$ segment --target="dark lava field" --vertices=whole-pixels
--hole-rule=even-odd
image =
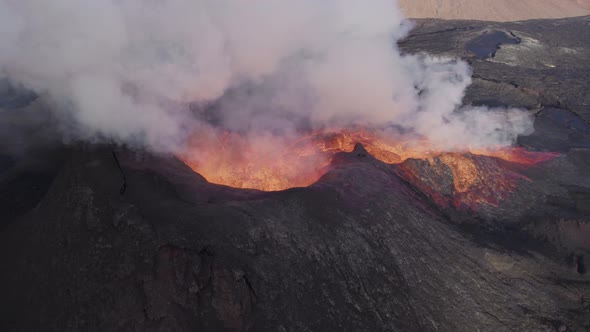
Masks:
[[[468,90],[464,104],[520,107],[535,112],[535,134],[519,138],[518,144],[530,151],[554,153],[553,158],[529,167],[486,156],[464,155],[482,174],[475,182],[478,195],[459,193],[452,185],[456,175],[440,160],[410,160],[392,166],[375,159],[359,144],[353,152],[335,155],[331,170],[312,186],[276,192],[237,189],[211,184],[177,159],[122,148],[87,143],[64,144],[53,135],[52,116],[29,94],[2,83],[0,101],[0,198],[0,331],[477,331],[590,331],[590,88],[590,17],[554,20],[536,20],[510,23],[422,20],[400,46],[405,53],[426,53],[464,58],[473,68],[473,84]]]

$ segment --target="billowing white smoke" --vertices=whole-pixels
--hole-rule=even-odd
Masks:
[[[84,139],[105,139],[127,144],[138,144],[160,151],[174,152],[181,148],[187,135],[213,123],[224,128],[257,134],[298,131],[303,126],[314,128],[344,126],[355,124],[379,127],[395,126],[425,137],[441,149],[458,149],[466,146],[509,145],[520,134],[530,133],[533,121],[523,111],[460,107],[465,89],[470,83],[470,69],[463,61],[415,55],[401,55],[395,43],[411,29],[394,0],[0,0],[0,75],[27,86],[49,100],[67,125],[68,132]],[[212,114],[214,121],[204,122],[205,113]]]

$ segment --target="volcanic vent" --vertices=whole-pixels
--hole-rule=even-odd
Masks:
[[[390,171],[398,173],[430,196],[441,206],[459,208],[463,207],[474,208],[479,204],[497,205],[513,191],[521,180],[527,180],[526,176],[520,175],[519,170],[555,158],[557,153],[533,152],[517,147],[482,148],[448,152],[434,150],[426,139],[404,141],[403,135],[394,135],[390,132],[361,129],[312,133],[289,142],[281,142],[282,146],[263,141],[253,141],[239,134],[227,132],[205,136],[200,135],[192,138],[192,150],[179,157],[196,172],[202,175],[210,182],[237,188],[256,189],[264,191],[274,191],[311,185],[330,169],[335,154],[352,152],[356,144],[360,144],[375,158],[387,164],[398,165]],[[452,183],[451,187],[445,187],[443,183]]]

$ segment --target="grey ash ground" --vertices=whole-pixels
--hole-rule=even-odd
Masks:
[[[448,189],[452,174],[440,164],[432,171],[424,162],[412,160],[394,167],[375,160],[359,146],[353,153],[337,155],[333,169],[313,186],[272,193],[234,189],[210,184],[176,159],[120,149],[104,147],[83,145],[65,147],[48,141],[42,147],[15,139],[26,128],[28,137],[51,138],[50,117],[38,119],[34,97],[9,90],[3,95],[1,116],[0,199],[0,331],[496,331],[590,331],[590,151],[590,17],[506,23],[424,20],[401,45],[403,51],[457,56],[467,59],[474,68],[474,82],[465,99],[465,103],[518,106],[536,112],[535,135],[520,138],[519,144],[532,150],[561,152],[560,156],[536,167],[523,169],[485,157],[469,156],[475,161],[524,176],[515,191],[495,206],[483,206],[474,211],[436,205],[431,195],[402,174],[409,167],[422,179]],[[441,189],[441,195],[454,195]],[[125,178],[126,190],[120,193]]]

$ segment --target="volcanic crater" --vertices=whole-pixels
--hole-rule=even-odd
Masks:
[[[465,96],[465,103],[515,105],[536,113],[535,134],[519,138],[518,146],[502,150],[404,154],[377,144],[365,134],[316,136],[296,148],[322,157],[309,168],[311,177],[293,177],[293,182],[253,183],[213,181],[212,175],[220,165],[211,163],[203,172],[185,156],[157,155],[135,149],[83,143],[65,146],[57,142],[32,149],[32,154],[1,153],[0,258],[5,270],[0,274],[1,304],[0,330],[6,331],[337,331],[584,331],[590,329],[590,281],[587,271],[590,243],[590,116],[589,101],[590,17],[556,20],[539,20],[511,23],[423,20],[400,45],[405,53],[425,52],[462,57],[474,67],[474,84]],[[496,46],[494,57],[479,57],[468,48],[490,31],[505,31],[522,42]],[[27,116],[34,101],[26,108],[3,105],[3,127],[19,126],[18,118]],[[211,155],[223,153],[213,145]]]

